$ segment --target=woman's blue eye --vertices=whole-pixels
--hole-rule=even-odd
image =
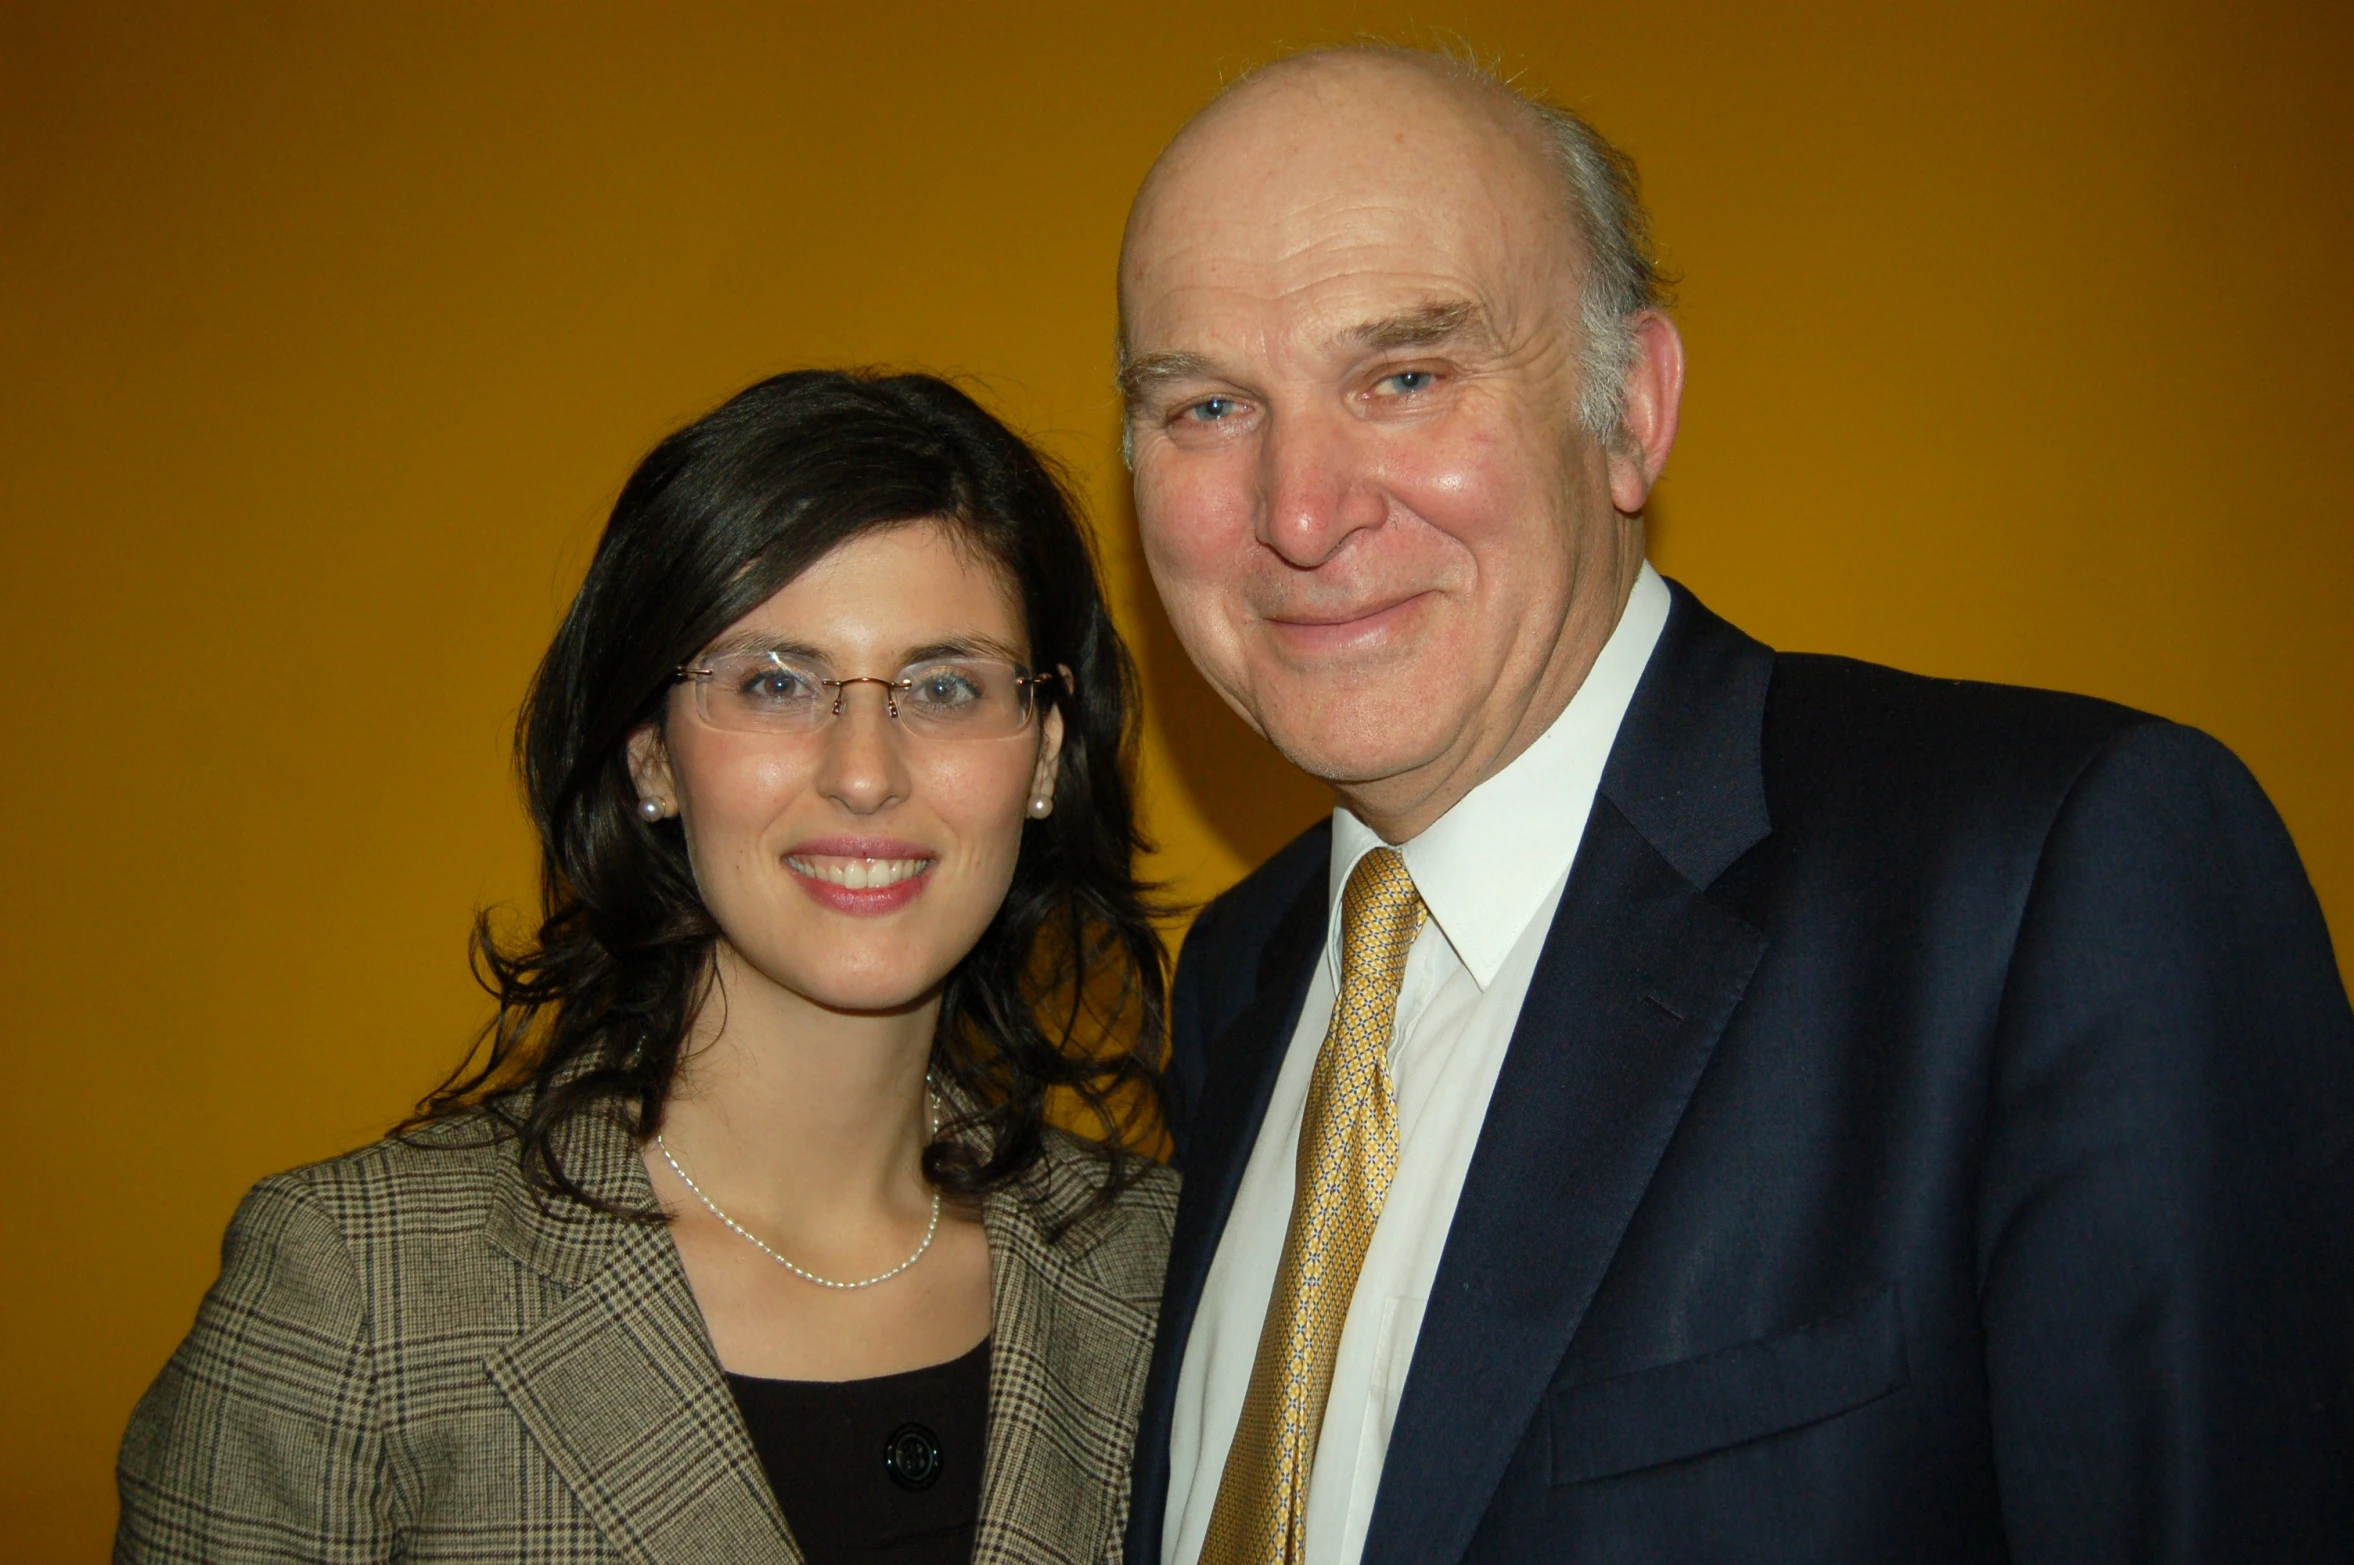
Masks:
[[[972,705],[980,700],[983,694],[976,676],[958,670],[933,670],[915,677],[910,683],[908,694],[917,703],[927,708],[943,710]]]

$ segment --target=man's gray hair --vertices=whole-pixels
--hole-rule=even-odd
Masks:
[[[1623,421],[1626,380],[1640,352],[1634,328],[1635,317],[1670,303],[1670,283],[1655,257],[1648,214],[1640,199],[1636,168],[1632,160],[1576,113],[1535,98],[1484,71],[1497,85],[1525,103],[1541,124],[1569,190],[1582,253],[1579,354],[1581,362],[1579,421],[1590,435],[1616,449],[1625,443]]]
[[[1635,162],[1580,115],[1524,88],[1489,62],[1460,45],[1435,50],[1371,41],[1340,47],[1338,52],[1368,53],[1408,61],[1504,95],[1529,112],[1544,137],[1568,194],[1581,262],[1579,341],[1580,375],[1579,422],[1590,435],[1615,450],[1626,443],[1623,423],[1626,381],[1640,351],[1633,324],[1642,312],[1667,308],[1671,301],[1671,280],[1656,259],[1649,215],[1641,199]],[[1286,58],[1297,59],[1327,51],[1311,50]]]

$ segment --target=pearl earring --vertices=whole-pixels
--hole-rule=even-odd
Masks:
[[[1028,802],[1028,812],[1034,819],[1045,819],[1051,814],[1053,806],[1052,798],[1046,795],[1035,795]]]
[[[640,800],[637,806],[638,812],[644,820],[650,823],[660,821],[665,815],[665,808],[659,800],[648,798]]]

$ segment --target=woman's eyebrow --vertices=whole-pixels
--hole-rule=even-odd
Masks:
[[[1026,654],[1019,648],[989,636],[976,635],[933,642],[910,649],[903,658],[904,665],[942,658],[966,658],[981,657],[998,658],[1018,664],[1026,663]]]
[[[984,634],[945,638],[911,647],[898,657],[899,667],[945,658],[996,658],[1022,665],[1027,659],[1023,648]],[[836,666],[836,660],[814,645],[797,640],[746,633],[716,641],[698,661],[743,654],[770,656],[797,663],[814,664],[830,669]]]
[[[773,638],[754,632],[724,638],[713,644],[703,655],[704,659],[741,654],[765,654],[792,661],[825,663],[829,661],[825,654],[812,645],[787,638]]]

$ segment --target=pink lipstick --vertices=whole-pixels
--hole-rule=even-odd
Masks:
[[[938,856],[929,849],[900,839],[855,836],[834,836],[797,843],[782,856],[785,866],[803,890],[822,906],[851,915],[879,915],[897,911],[913,902],[924,890]]]

